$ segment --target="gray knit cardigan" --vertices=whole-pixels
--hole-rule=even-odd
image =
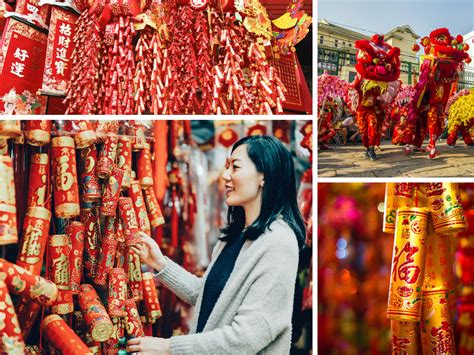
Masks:
[[[226,243],[219,240],[213,251],[210,265],[202,278],[196,277],[168,258],[164,268],[157,274],[157,278],[180,298],[196,308],[190,323],[190,334],[170,337],[170,347],[172,355],[203,354],[268,354],[277,355],[289,353],[291,340],[291,325],[294,291],[298,261],[298,247],[295,234],[283,219],[278,219],[270,225],[270,229],[254,241],[246,240],[236,261],[234,269],[212,311],[202,333],[195,333],[206,277]]]

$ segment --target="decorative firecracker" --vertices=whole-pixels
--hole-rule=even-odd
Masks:
[[[3,187],[0,191],[0,245],[12,244],[18,242],[17,225],[16,211],[15,188],[12,159],[8,156],[0,156],[0,175],[4,183]]]
[[[50,143],[51,137],[51,128],[52,120],[27,120],[25,123],[25,128],[24,132],[27,143],[34,146],[43,146]]]

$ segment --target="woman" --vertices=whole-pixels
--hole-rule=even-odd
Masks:
[[[211,263],[202,278],[196,277],[162,254],[158,245],[153,239],[142,233],[142,243],[135,247],[143,262],[157,270],[158,279],[184,301],[194,306],[196,311],[190,324],[191,334],[182,336],[174,336],[169,339],[150,337],[142,337],[129,340],[127,350],[134,353],[173,354],[288,354],[290,350],[292,307],[298,260],[298,249],[304,245],[305,227],[297,206],[294,167],[290,152],[276,138],[265,136],[253,136],[241,139],[234,145],[224,173],[228,211],[227,225],[223,230],[223,234],[213,250]]]

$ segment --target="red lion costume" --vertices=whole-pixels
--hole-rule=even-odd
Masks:
[[[463,36],[452,37],[448,29],[441,28],[431,32],[429,36],[422,38],[421,43],[424,48],[425,55],[420,70],[419,80],[415,87],[415,93],[409,105],[408,121],[414,126],[413,138],[410,145],[405,146],[406,153],[411,153],[414,148],[420,149],[427,132],[429,136],[429,143],[426,149],[429,153],[429,157],[433,158],[439,154],[435,144],[443,129],[444,111],[449,98],[455,93],[459,78],[459,74],[462,69],[463,61],[470,62],[470,58],[466,52],[469,48],[468,44],[463,44]],[[418,51],[421,47],[414,45],[413,51]]]
[[[385,113],[386,106],[393,100],[400,86],[398,79],[400,74],[400,62],[399,58],[400,52],[399,48],[391,46],[384,41],[384,35],[375,35],[369,40],[359,40],[354,43],[357,50],[357,64],[354,66],[358,74],[352,86],[358,92],[358,99],[356,111],[356,118],[366,151],[366,157],[372,160],[376,158],[374,147],[380,145],[380,140]]]

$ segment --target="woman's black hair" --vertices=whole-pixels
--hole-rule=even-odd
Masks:
[[[258,172],[263,173],[264,179],[261,210],[257,219],[244,230],[245,224],[245,213],[242,206],[233,206],[229,207],[227,218],[227,226],[222,229],[223,235],[222,240],[232,240],[243,232],[246,239],[254,240],[264,233],[273,221],[281,215],[294,232],[300,248],[304,247],[305,237],[305,225],[297,204],[296,180],[293,159],[290,152],[278,139],[268,136],[248,136],[236,142],[232,148],[232,152],[241,145],[246,145],[248,155],[255,165]]]

